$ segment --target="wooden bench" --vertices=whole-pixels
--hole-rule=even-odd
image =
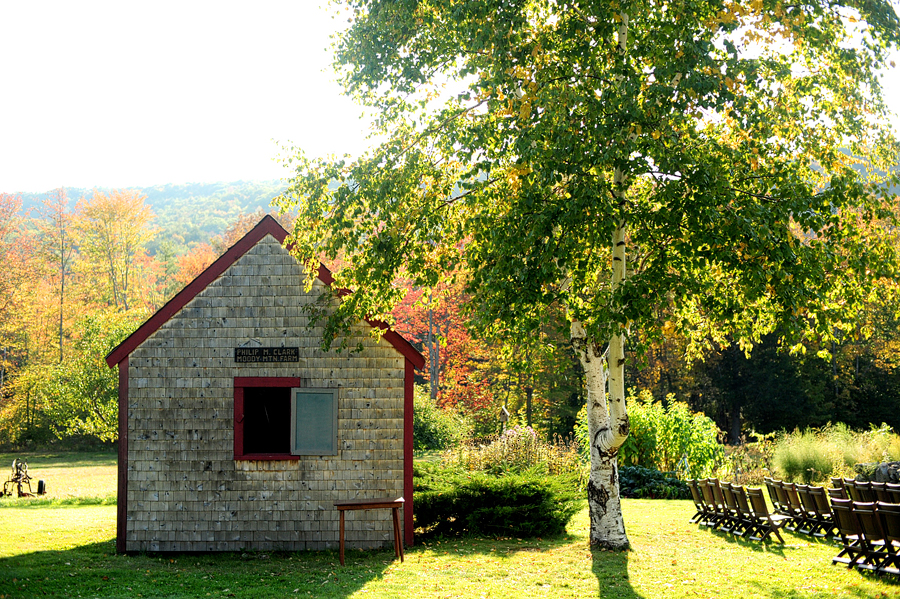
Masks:
[[[392,509],[393,519],[395,554],[402,562],[404,558],[400,530],[398,510],[404,503],[404,497],[393,498],[388,497],[384,498],[360,499],[338,501],[334,502],[334,506],[340,513],[340,528],[339,547],[340,563],[344,566],[345,518],[345,510]]]

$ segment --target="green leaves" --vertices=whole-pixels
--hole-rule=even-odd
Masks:
[[[872,269],[897,262],[892,238],[876,231],[895,222],[887,199],[872,193],[899,153],[887,127],[875,73],[898,40],[898,20],[888,3],[816,3],[800,6],[764,1],[668,5],[518,1],[416,2],[347,2],[353,25],[336,43],[336,67],[348,92],[379,111],[378,131],[385,143],[360,159],[308,160],[298,152],[296,175],[281,205],[300,212],[292,239],[298,252],[313,269],[317,257],[340,266],[335,276],[359,298],[343,303],[329,321],[347,323],[363,315],[386,317],[399,295],[392,283],[402,275],[427,288],[462,266],[472,298],[468,315],[475,328],[495,335],[535,326],[542,307],[560,303],[598,339],[626,325],[651,337],[661,321],[669,320],[698,344],[732,335],[746,345],[777,327],[788,336],[828,335],[829,323],[852,319],[873,280]],[[627,225],[627,281],[614,289],[610,285],[612,231],[623,218]],[[616,49],[627,9],[627,53]],[[625,174],[622,186],[612,183],[616,169]]]

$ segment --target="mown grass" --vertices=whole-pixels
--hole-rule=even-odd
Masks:
[[[0,597],[303,597],[496,597],[506,599],[522,597],[599,597],[603,598],[734,597],[842,597],[861,598],[900,597],[900,581],[865,575],[829,563],[838,550],[833,545],[786,532],[786,544],[746,542],[687,523],[694,510],[688,501],[624,500],[623,507],[632,549],[626,552],[589,551],[587,506],[574,517],[565,535],[542,539],[488,538],[430,539],[407,549],[405,563],[395,560],[392,551],[348,551],[346,567],[339,566],[337,552],[304,552],[116,555],[114,551],[115,506],[0,505],[0,509]]]

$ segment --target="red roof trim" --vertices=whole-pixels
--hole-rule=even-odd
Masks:
[[[288,235],[287,231],[270,215],[266,215],[258,224],[159,310],[139,328],[108,354],[105,361],[111,367],[126,359],[133,351],[225,271],[267,235],[271,235],[282,244]],[[380,321],[365,319],[370,325],[385,330],[383,337],[419,370],[425,365],[424,357],[404,338]],[[332,274],[324,265],[320,265],[318,277],[324,284],[331,286],[334,282]],[[343,295],[350,294],[349,290],[339,289],[336,293]]]

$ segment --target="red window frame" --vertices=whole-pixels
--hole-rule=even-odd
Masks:
[[[258,387],[301,387],[301,379],[297,377],[234,377],[234,460],[299,460],[301,456],[284,453],[244,453],[244,432],[243,428],[244,412],[244,389]]]

